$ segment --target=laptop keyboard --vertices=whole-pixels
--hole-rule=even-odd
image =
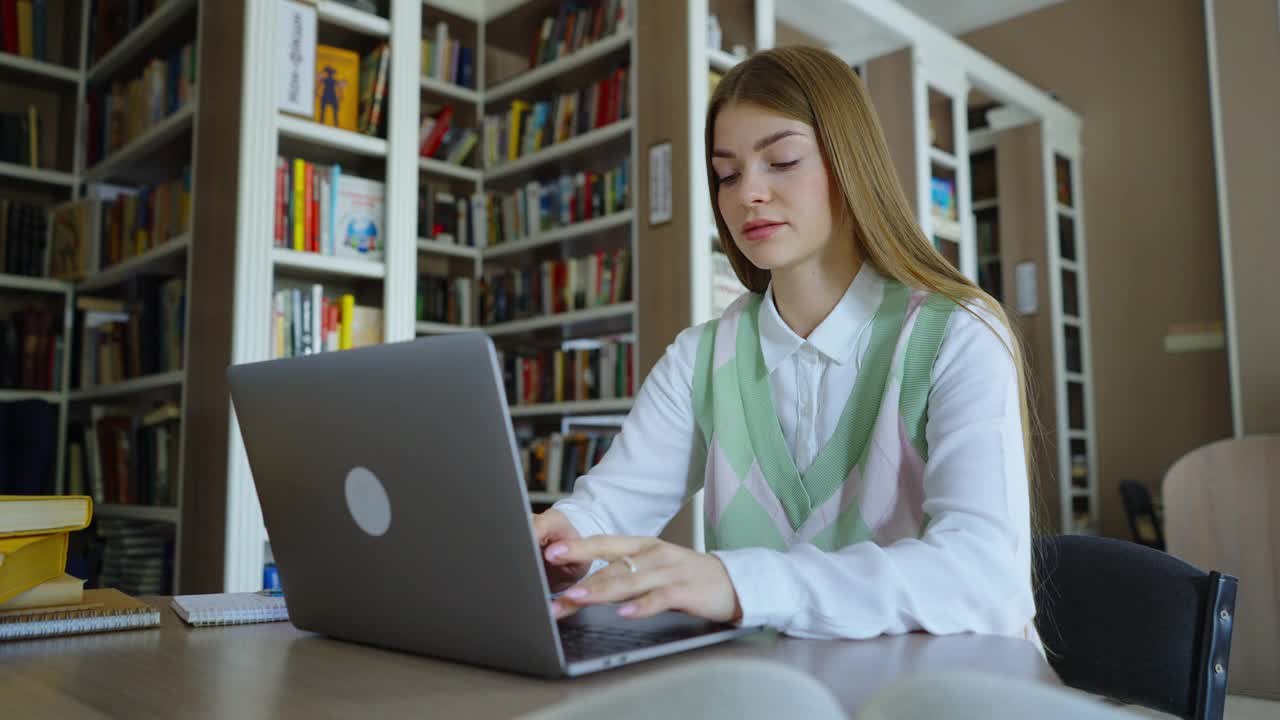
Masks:
[[[586,625],[561,625],[559,629],[561,641],[567,660],[571,662],[585,659],[608,656],[638,649],[681,640],[702,634],[699,630],[692,628],[679,628],[650,631],[612,627],[598,627]]]

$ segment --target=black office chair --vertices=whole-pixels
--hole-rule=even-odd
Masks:
[[[1132,479],[1123,479],[1118,486],[1130,528],[1135,542],[1163,551],[1166,547],[1160,521],[1155,512],[1150,491],[1144,484]]]
[[[1217,572],[1207,573],[1175,557],[1138,544],[1107,538],[1069,535],[1040,537],[1035,540],[1037,627],[1052,666],[1069,686],[1125,703],[1144,706],[1191,720],[1222,720],[1226,694],[1237,579]]]

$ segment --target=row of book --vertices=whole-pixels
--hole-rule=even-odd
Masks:
[[[562,175],[556,179],[544,182],[532,181],[511,193],[485,192],[483,196],[487,221],[485,245],[492,246],[524,239],[580,222],[621,212],[629,207],[630,160],[625,158],[621,164],[602,173],[590,171]]]
[[[298,251],[376,261],[383,260],[385,237],[384,184],[380,181],[359,177],[343,172],[340,165],[321,165],[298,158],[278,157],[276,167],[274,246]]]
[[[145,65],[140,75],[129,80],[115,82],[108,88],[90,90],[87,94],[88,114],[86,147],[88,164],[92,165],[127,145],[195,99],[197,59],[195,45],[187,44],[164,58],[154,58]]]
[[[418,209],[418,233],[420,237],[448,244],[476,247],[477,234],[472,230],[474,225],[471,221],[475,196],[471,198],[461,195],[457,195],[447,186],[437,185],[426,181],[419,184]]]
[[[513,405],[519,405],[627,398],[633,396],[634,378],[633,341],[621,338],[568,340],[558,349],[526,349],[504,350],[500,355],[508,401]]]
[[[618,249],[611,252],[600,251],[568,260],[545,260],[534,268],[506,268],[489,270],[482,276],[479,297],[479,313],[482,324],[490,324],[598,307],[624,302],[630,299],[630,252],[626,249]]]
[[[31,595],[41,596],[49,593],[32,592],[41,586],[61,579],[66,571],[71,534],[88,526],[92,516],[92,506],[88,497],[60,498],[44,496],[0,495],[0,640],[5,639],[9,611],[36,606]],[[73,582],[76,591],[83,590],[83,579]]]
[[[350,294],[335,296],[326,293],[322,285],[314,284],[307,287],[281,288],[274,293],[272,308],[272,338],[273,358],[291,357],[352,348],[382,343],[382,309],[356,305],[354,296]]]
[[[439,20],[434,27],[433,37],[421,39],[421,71],[422,76],[469,88],[475,88],[474,74],[475,58],[474,48],[464,46],[459,38],[449,36],[448,23]]]
[[[585,474],[602,460],[617,435],[616,431],[594,432],[555,433],[545,436],[517,437],[520,444],[520,458],[528,490],[534,492],[571,493],[578,478]]]
[[[101,59],[151,16],[160,7],[175,0],[93,0],[93,5],[88,36],[89,46],[89,55],[95,62]]]
[[[424,274],[419,276],[416,297],[416,317],[418,321],[433,322],[469,327],[473,323],[472,303],[473,284],[471,277],[455,277],[439,274]]]
[[[427,111],[421,115],[419,131],[419,157],[429,158],[456,165],[465,165],[478,141],[478,135],[473,128],[465,128],[453,124],[454,107],[450,103],[437,108],[429,106]]]
[[[49,306],[29,305],[10,312],[7,317],[0,317],[0,388],[51,391],[60,386],[63,343],[60,331],[61,319]]]
[[[39,109],[34,105],[28,105],[26,112],[0,112],[0,162],[15,164],[35,168],[41,167],[43,159],[40,146],[41,130],[41,121]]]
[[[37,399],[0,402],[0,495],[49,494],[54,493],[57,456],[57,431],[59,424],[59,410],[56,404]]]
[[[382,43],[362,56],[349,49],[326,45],[314,45],[315,70],[313,103],[309,115],[315,122],[344,130],[370,135],[379,134],[385,118],[383,113],[389,69],[390,52],[388,43]]]
[[[579,90],[559,94],[554,98],[530,103],[523,100],[513,100],[505,113],[486,115],[483,121],[483,160],[485,168],[495,168],[551,145],[562,142],[629,116],[628,67],[622,65],[603,79]]]
[[[75,340],[77,345],[72,354],[72,376],[78,379],[79,387],[86,388],[115,383],[133,378],[179,370],[184,366],[184,351],[186,296],[185,278],[142,275],[131,280],[126,286],[124,299],[81,296],[76,299]]]
[[[20,201],[0,198],[0,256],[3,260],[3,273],[39,277],[48,275],[48,213],[44,207]]]
[[[19,55],[26,58],[44,61],[49,61],[48,0],[0,0],[0,40],[3,52]]]
[[[175,526],[171,523],[110,518],[101,518],[94,523],[97,537],[101,540],[101,561],[94,584],[100,587],[113,587],[131,596],[171,594],[175,537]]]
[[[97,504],[122,504],[152,506],[173,506],[177,503],[180,473],[179,460],[181,410],[176,402],[167,401],[140,413],[129,407],[90,406],[88,422],[69,422],[66,444],[66,481],[69,494],[91,496]]]
[[[529,65],[533,67],[554,61],[583,48],[626,27],[631,17],[627,0],[595,0],[585,3],[578,0],[562,0],[557,14],[543,19],[532,41],[529,57]]]

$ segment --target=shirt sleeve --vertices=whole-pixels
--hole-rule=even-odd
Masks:
[[[675,515],[696,489],[687,486],[695,438],[695,422],[692,404],[692,376],[699,340],[705,324],[686,329],[678,336],[645,379],[619,434],[598,464],[576,481],[572,495],[554,504],[584,537],[599,534],[645,536],[656,536]]]
[[[1008,331],[992,314],[977,311],[988,325],[958,307],[953,314],[933,369],[926,432],[930,452],[924,471],[924,513],[931,519],[922,538],[902,540],[885,547],[866,541],[829,553],[808,544],[798,544],[785,552],[756,548],[717,552],[734,583],[744,615],[743,624],[770,624],[795,637],[863,638],[921,630],[936,634],[971,632],[1021,636],[1034,615],[1030,575],[1029,493],[1016,370],[1007,346]]]

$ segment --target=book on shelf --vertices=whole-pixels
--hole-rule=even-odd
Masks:
[[[476,208],[468,197],[454,194],[449,186],[434,183],[424,180],[419,186],[418,211],[418,232],[420,237],[442,243],[476,247],[476,236],[472,229],[475,225],[473,213]]]
[[[69,489],[88,493],[96,503],[128,505],[171,507],[176,504],[180,469],[178,465],[180,436],[178,405],[170,400],[147,410],[99,405],[91,405],[88,422],[73,422],[67,427],[67,457],[78,456],[79,462],[67,462],[67,484]]]
[[[130,595],[168,595],[172,586],[173,562],[176,527],[174,523],[116,518],[102,518],[94,522],[94,530],[101,547],[101,564],[97,577],[89,579],[89,584],[98,587],[112,587]]]
[[[933,216],[955,221],[958,217],[958,210],[956,200],[955,182],[949,178],[931,177],[931,205]]]
[[[625,157],[619,165],[603,172],[581,171],[544,182],[531,181],[511,192],[486,192],[479,196],[485,208],[486,236],[484,245],[493,246],[529,238],[560,228],[623,211],[629,207],[630,159]]]
[[[129,379],[179,370],[184,366],[182,353],[185,328],[186,280],[181,276],[139,275],[125,282],[125,299],[82,296],[77,298],[73,350],[71,356],[73,378],[77,378],[79,387],[86,388],[119,382]]]
[[[184,107],[196,97],[196,70],[197,58],[194,45],[189,43],[162,58],[156,57],[146,62],[139,74],[126,80],[115,80],[108,86],[90,88],[86,93],[87,112],[86,133],[87,164],[91,166],[124,147]]]
[[[38,107],[32,103],[25,110],[18,112],[0,112],[0,161],[32,168],[40,168],[43,164],[43,154],[41,150],[41,139],[43,135],[42,120]]]
[[[630,297],[630,250],[623,248],[611,252],[599,251],[583,256],[561,261],[545,260],[533,267],[489,269],[482,275],[479,296],[479,317],[484,325],[606,306],[627,301]]]
[[[83,601],[85,580],[64,573],[60,576],[44,582],[14,596],[0,604],[0,614],[6,611],[38,608],[64,607],[81,604]]]
[[[272,309],[272,338],[273,358],[286,358],[382,343],[382,309],[356,305],[352,294],[327,295],[322,284],[313,284],[309,286],[279,289],[274,293]]]
[[[531,68],[557,60],[585,47],[626,27],[630,22],[629,0],[595,0],[589,3],[573,2],[566,0],[561,2],[556,16],[545,16],[533,37],[529,55],[529,64]]]
[[[467,88],[475,88],[474,75],[475,55],[474,48],[464,46],[459,38],[451,37],[447,23],[439,20],[434,27],[434,33],[430,38],[424,37],[421,42],[421,66],[420,71],[423,76]]]
[[[0,402],[0,495],[49,495],[56,493],[55,478],[57,458],[57,430],[59,422],[59,410],[56,404],[37,399]]]
[[[95,62],[101,59],[148,19],[157,10],[168,0],[94,0],[89,29],[89,57]]]
[[[486,115],[483,121],[483,159],[485,168],[495,168],[547,147],[611,124],[629,116],[628,67],[624,64],[611,71],[606,77],[583,88],[533,102],[517,99],[511,101],[506,112]]]
[[[527,348],[505,349],[499,352],[499,364],[502,369],[508,401],[512,406],[628,398],[634,395],[634,380],[633,341],[623,338],[567,340],[556,348]]]
[[[602,460],[617,435],[617,430],[602,430],[587,432],[557,433],[538,435],[524,428],[517,431],[517,440],[520,450],[520,460],[527,488],[530,492],[543,492],[555,494],[572,492],[577,478],[585,474]]]
[[[48,212],[43,206],[0,197],[0,257],[3,261],[3,273],[35,277],[44,277],[48,275],[49,260],[48,243]]]
[[[104,270],[162,245],[190,229],[192,200],[191,193],[191,169],[189,165],[183,167],[179,177],[165,182],[128,187],[99,184],[93,187],[89,196],[84,199],[98,212],[98,221],[89,225],[91,259],[84,271],[89,273]]]
[[[64,347],[58,314],[51,306],[31,304],[16,308],[5,316],[0,316],[0,389],[18,389],[42,391],[53,391],[60,383]]]
[[[154,627],[161,625],[160,611],[115,589],[105,588],[84,591],[82,605],[53,608],[37,608],[0,612],[0,640],[20,640]]]
[[[472,296],[474,285],[471,277],[448,275],[446,266],[443,272],[428,272],[419,275],[416,298],[416,317],[418,321],[433,322],[466,327],[473,325]]]
[[[390,59],[389,43],[383,43],[360,59],[359,132],[368,135],[379,135],[383,117],[382,110],[385,100],[388,71]]]
[[[50,277],[69,281],[80,280],[96,270],[99,253],[100,223],[102,219],[100,198],[92,195],[60,205],[51,210],[49,220],[50,265],[49,270]]]
[[[359,129],[359,103],[360,59],[357,53],[348,49],[325,45],[317,45],[315,49],[315,103],[314,121],[320,124],[354,132]]]
[[[10,495],[0,494],[0,538],[33,534],[66,533],[78,531],[87,527],[92,517],[92,500],[86,496],[28,495]]]
[[[276,193],[274,235],[274,246],[304,252],[379,261],[384,258],[384,186],[381,182],[344,173],[340,164],[323,165],[296,158],[278,157],[276,169]]]
[[[439,107],[431,107],[420,117],[419,138],[419,157],[429,158],[456,165],[465,165],[478,141],[478,135],[473,128],[463,128],[452,124],[454,109],[450,103]]]

